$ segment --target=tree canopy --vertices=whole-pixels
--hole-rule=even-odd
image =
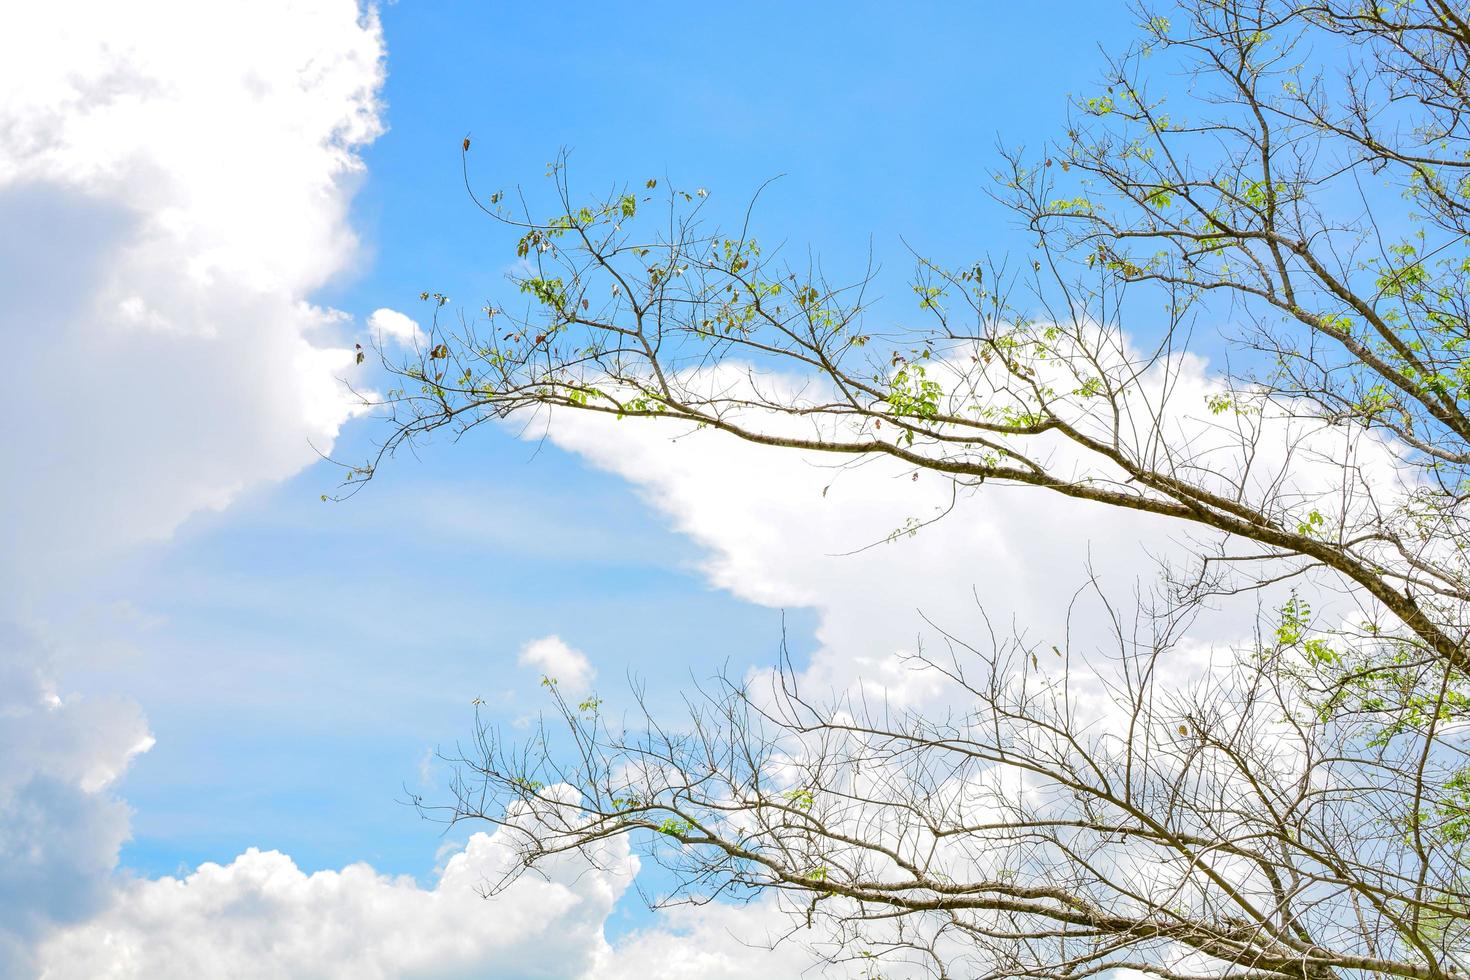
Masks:
[[[767,447],[859,459],[879,457],[952,480],[958,495],[1005,483],[1152,515],[1198,532],[1195,564],[1168,570],[1111,633],[1085,642],[1112,665],[1106,705],[1082,704],[1068,680],[1075,654],[996,634],[914,654],[952,688],[954,709],[937,718],[843,695],[817,702],[785,664],[763,685],[724,679],[692,694],[687,723],[611,724],[597,701],[556,700],[556,735],[509,742],[480,725],[444,814],[520,827],[528,862],[630,833],[677,873],[676,901],[779,892],[802,929],[821,920],[833,959],[901,960],[938,976],[1082,977],[1124,967],[1159,977],[1459,976],[1468,969],[1470,784],[1463,739],[1470,688],[1466,498],[1470,426],[1470,9],[1449,0],[1183,0],[1141,13],[1138,43],[1110,60],[1098,91],[1074,100],[1058,140],[1037,152],[1001,152],[994,191],[1034,239],[1033,251],[954,266],[920,255],[911,284],[921,326],[880,321],[870,308],[871,268],[840,279],[766,251],[749,226],[720,231],[705,220],[706,193],[641,182],[583,202],[561,157],[549,170],[556,207],[541,217],[519,196],[471,189],[476,205],[519,232],[518,299],[435,328],[382,399],[383,451],[349,474],[354,485],[413,439],[540,411],[583,412],[713,429]],[[1297,586],[1227,663],[1181,687],[1159,681],[1203,603],[1283,583]],[[1191,381],[1200,348],[1217,352],[1207,384]]]

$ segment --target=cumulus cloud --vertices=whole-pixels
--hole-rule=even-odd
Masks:
[[[492,976],[497,980],[595,978],[602,980],[733,980],[753,975],[798,977],[818,961],[803,944],[789,941],[792,921],[771,902],[673,908],[611,945],[603,927],[639,869],[624,840],[606,842],[593,867],[571,855],[542,868],[545,878],[524,877],[487,901],[481,893],[518,859],[505,830],[476,834],[448,860],[434,885],[423,888],[411,878],[381,875],[365,864],[307,874],[282,853],[252,849],[225,866],[208,862],[186,877],[128,881],[100,915],[52,935],[40,950],[37,969],[44,980],[182,980],[259,977],[454,980]]]
[[[349,0],[291,4],[163,2],[148,8],[98,2],[62,8],[31,5],[13,12],[0,39],[0,313],[0,340],[15,370],[0,396],[0,409],[27,424],[13,427],[4,450],[12,473],[0,493],[0,553],[48,574],[134,542],[168,535],[189,513],[222,506],[252,485],[289,476],[316,458],[312,444],[325,451],[353,408],[338,380],[354,365],[343,315],[311,304],[310,293],[352,263],[359,250],[346,216],[362,167],[357,150],[382,131],[377,94],[383,75],[381,34],[375,19]]]
[[[1095,581],[1114,603],[1133,603],[1135,591],[1155,585],[1163,562],[1177,569],[1222,536],[1208,528],[1020,486],[985,485],[956,495],[948,478],[881,457],[853,463],[849,457],[779,451],[683,424],[620,422],[607,416],[561,411],[547,429],[552,442],[631,482],[674,526],[706,547],[703,571],[712,583],[750,601],[776,607],[805,606],[818,612],[817,648],[805,673],[817,690],[860,684],[898,707],[922,704],[945,686],[935,675],[912,670],[902,655],[941,641],[937,628],[984,645],[990,632],[1023,635],[1038,648],[1074,649],[1079,655],[1114,653],[1112,613],[1087,595]],[[1171,446],[1187,446],[1205,466],[1240,479],[1249,494],[1315,501],[1350,482],[1348,468],[1357,467],[1388,507],[1407,485],[1391,448],[1377,439],[1279,414],[1250,418],[1262,433],[1253,442],[1213,418],[1206,405],[1222,389],[1204,360],[1185,355],[1171,365],[1164,433]],[[1189,650],[1180,652],[1181,675],[1195,674],[1210,662],[1209,650],[1250,642],[1261,606],[1280,602],[1293,583],[1215,603],[1192,623]],[[725,393],[749,383],[739,365],[730,365],[709,383]],[[1066,473],[1076,452],[1059,442],[1035,450]],[[788,389],[798,399],[802,381],[762,376],[766,391]],[[1161,398],[1162,377],[1142,378],[1147,398]],[[811,426],[806,418],[772,423]]]
[[[633,932],[619,942],[597,976],[598,980],[681,980],[698,977],[702,980],[744,980],[750,976],[783,977],[820,976],[812,970],[819,960],[799,937],[792,939],[793,922],[789,914],[769,899],[746,905],[718,903],[696,906],[678,906],[662,911],[656,925]],[[860,975],[857,969],[833,971],[830,975]],[[885,970],[884,976],[901,977],[907,974]]]
[[[518,663],[538,670],[542,675],[554,680],[567,691],[577,694],[586,692],[597,674],[586,655],[568,645],[558,636],[553,634],[528,642],[518,656]]]
[[[153,741],[137,706],[121,699],[63,696],[50,681],[46,652],[40,638],[11,626],[0,626],[0,815],[0,959],[0,976],[19,976],[28,971],[31,943],[55,924],[80,920],[102,908],[109,896],[108,876],[128,835],[129,810],[111,789],[133,756],[148,749]]]
[[[87,563],[140,541],[166,536],[193,512],[226,506],[241,490],[297,472],[328,446],[353,410],[338,380],[353,363],[344,314],[312,305],[310,293],[349,266],[358,250],[346,213],[362,168],[357,151],[381,130],[377,93],[383,77],[381,35],[375,19],[349,0],[293,4],[240,2],[207,5],[167,0],[142,8],[101,2],[16,8],[0,37],[0,335],[9,370],[0,408],[11,419],[0,455],[9,478],[0,483],[0,574],[14,588],[0,601],[3,617],[26,620],[28,603],[57,589]],[[57,674],[36,637],[9,626],[0,642],[0,958],[0,975],[20,975],[32,944],[46,929],[93,913],[106,899],[130,814],[111,789],[131,757],[152,743],[140,710],[126,700],[61,694],[51,679]]]
[[[376,335],[381,336],[398,344],[412,349],[421,346],[424,340],[424,334],[418,323],[403,313],[387,308],[379,308],[368,317],[367,324],[370,330]]]
[[[817,648],[806,674],[818,690],[861,682],[896,705],[918,705],[935,694],[938,678],[911,670],[897,656],[937,637],[922,617],[959,636],[978,639],[987,628],[980,614],[982,608],[999,634],[1018,629],[1039,644],[1067,646],[1072,633],[1081,643],[1094,639],[1075,599],[1092,574],[1128,597],[1136,583],[1154,579],[1157,557],[1186,553],[1178,524],[1019,487],[990,486],[955,501],[948,480],[878,459],[853,468],[832,457],[775,451],[710,430],[690,432],[688,426],[620,422],[588,414],[560,413],[549,428],[551,441],[628,480],[681,531],[705,546],[704,573],[713,584],[749,601],[777,607],[809,607],[817,613]],[[1248,634],[1247,619],[1235,615],[1202,625],[1201,636],[1235,640]],[[912,535],[904,529],[944,513],[954,503],[949,515]]]
[[[488,902],[481,893],[516,861],[503,829],[493,834],[477,833],[450,859],[433,887],[420,887],[412,878],[381,875],[365,864],[307,875],[282,853],[251,849],[227,865],[207,863],[188,876],[125,883],[108,909],[86,923],[55,935],[40,949],[41,975],[48,980],[95,978],[102,980],[288,977],[311,978],[461,978],[492,976],[509,980],[587,976],[610,956],[602,925],[638,867],[624,842],[610,842],[593,870],[574,858],[548,868],[546,878],[525,877]]]

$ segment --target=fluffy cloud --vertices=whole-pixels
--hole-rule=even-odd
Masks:
[[[599,980],[743,980],[752,976],[784,977],[819,976],[812,968],[818,961],[803,943],[804,936],[793,937],[793,919],[767,899],[750,905],[715,904],[673,907],[662,912],[656,926],[636,931],[621,940],[595,976]],[[845,971],[837,970],[827,975],[860,975],[856,969]],[[907,975],[886,970],[884,975],[896,978]]]
[[[913,671],[900,655],[941,642],[940,630],[984,645],[992,631],[1001,641],[1018,632],[1037,647],[1071,649],[1080,657],[1118,652],[1113,613],[1091,593],[1095,582],[1113,603],[1128,606],[1157,582],[1161,564],[1178,570],[1222,536],[1207,528],[1025,487],[988,485],[956,494],[948,478],[882,458],[862,460],[776,450],[679,423],[620,422],[592,413],[558,412],[548,429],[551,441],[628,480],[681,531],[706,546],[704,571],[712,583],[750,601],[773,606],[807,606],[818,612],[818,646],[806,674],[817,690],[860,684],[898,707],[921,704],[944,686],[933,674]],[[1187,447],[1198,479],[1241,481],[1249,498],[1315,501],[1324,509],[1368,506],[1360,495],[1343,504],[1355,468],[1381,508],[1400,501],[1411,480],[1381,440],[1275,413],[1250,418],[1258,440],[1214,420],[1206,403],[1222,390],[1204,360],[1186,355],[1172,365],[1162,434],[1170,446]],[[1251,641],[1260,609],[1278,604],[1299,580],[1212,604],[1191,624],[1189,649],[1177,658],[1181,681],[1210,663],[1209,651]],[[1141,378],[1140,429],[1162,401],[1162,371]],[[1087,467],[1061,442],[1032,448],[1061,472]],[[723,392],[748,383],[737,365],[708,382]],[[763,386],[801,391],[801,382],[765,376]],[[812,423],[797,419],[772,422],[797,428]],[[1335,614],[1353,611],[1345,601]]]
[[[423,344],[424,334],[418,323],[403,313],[387,308],[379,308],[368,317],[367,327],[375,334],[404,347],[415,348]]]
[[[293,4],[175,2],[139,7],[106,3],[17,9],[0,36],[0,331],[11,371],[0,409],[27,424],[13,427],[5,451],[17,478],[0,489],[0,554],[52,574],[112,549],[167,534],[195,510],[221,507],[251,485],[290,476],[328,447],[352,408],[338,381],[354,363],[340,314],[311,305],[308,295],[354,260],[358,243],[345,219],[362,166],[356,151],[381,130],[377,92],[384,73],[378,23],[349,0]]]
[[[358,246],[345,219],[361,164],[356,151],[381,130],[377,93],[383,77],[381,31],[353,2],[195,4],[181,0],[140,7],[102,2],[16,8],[0,34],[0,340],[9,368],[0,408],[11,420],[1,452],[8,479],[0,483],[0,574],[14,587],[0,602],[0,619],[29,620],[28,601],[52,594],[88,563],[138,541],[166,536],[193,512],[224,506],[246,488],[293,474],[327,448],[352,410],[337,379],[353,365],[341,314],[311,305],[308,295],[351,263]],[[50,926],[87,916],[107,899],[119,847],[128,835],[128,808],[109,791],[131,757],[152,744],[140,710],[124,700],[60,696],[50,678],[56,676],[34,637],[11,628],[0,640],[0,909],[0,974],[18,975],[31,943]]]
[[[707,548],[703,569],[711,583],[747,600],[771,606],[812,608],[818,615],[817,648],[807,673],[818,691],[860,682],[899,705],[919,705],[937,692],[938,680],[905,667],[897,655],[938,638],[924,619],[960,637],[978,639],[988,630],[981,609],[1002,639],[1014,628],[1041,645],[1105,645],[1100,610],[1076,599],[1092,573],[1122,599],[1157,575],[1156,559],[1186,552],[1179,524],[1020,487],[986,486],[955,501],[947,478],[878,460],[851,467],[842,459],[770,450],[710,430],[690,432],[687,426],[618,422],[598,416],[562,412],[548,429],[553,442],[628,480],[681,531]],[[1198,637],[1234,640],[1249,635],[1248,621],[1237,614],[1202,624]],[[953,512],[911,535],[905,529],[943,514],[953,504]]]
[[[637,869],[623,842],[610,843],[594,871],[574,858],[548,869],[547,878],[524,877],[488,902],[481,896],[485,886],[501,877],[516,857],[500,832],[474,834],[464,849],[451,857],[433,888],[422,888],[409,877],[384,877],[365,864],[307,875],[281,853],[249,850],[227,865],[205,864],[186,877],[131,882],[120,889],[111,907],[87,923],[54,936],[41,950],[41,975],[49,980],[96,978],[100,980],[287,977],[326,978],[561,978],[589,975],[610,956],[602,925]]]
[[[32,942],[54,923],[76,921],[94,913],[108,901],[109,876],[128,832],[129,810],[110,790],[133,756],[151,747],[152,739],[136,705],[117,699],[62,696],[48,679],[47,657],[39,639],[8,626],[0,629],[0,818],[0,930],[0,976],[23,976]]]
[[[752,975],[799,976],[816,962],[810,952],[791,937],[792,921],[770,903],[673,908],[613,945],[604,939],[604,924],[638,869],[624,842],[609,842],[594,868],[570,858],[548,868],[547,878],[523,878],[488,902],[481,893],[515,858],[500,832],[475,834],[447,863],[434,887],[423,888],[410,878],[383,876],[364,864],[306,875],[285,855],[251,849],[227,865],[205,864],[187,877],[132,882],[119,889],[112,904],[93,919],[53,935],[40,949],[38,971],[43,980],[102,980],[288,977],[299,978],[416,978],[440,980],[493,976],[498,980],[588,978],[603,980],[734,980]]]
[[[584,653],[569,646],[558,635],[549,635],[529,642],[518,655],[518,664],[534,668],[542,675],[553,679],[567,691],[576,694],[586,693],[597,673]]]

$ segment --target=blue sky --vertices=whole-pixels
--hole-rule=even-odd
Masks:
[[[296,406],[300,338],[322,350],[350,346],[376,308],[427,316],[417,294],[439,289],[470,311],[504,293],[511,241],[473,209],[460,182],[459,141],[468,133],[477,186],[541,188],[545,162],[569,147],[573,183],[592,192],[653,176],[710,189],[716,214],[735,215],[764,179],[784,175],[761,199],[757,233],[801,254],[811,247],[833,271],[859,270],[871,246],[899,299],[910,263],[903,241],[950,262],[1027,245],[987,194],[998,141],[1038,146],[1064,122],[1066,95],[1090,89],[1101,67],[1099,48],[1126,44],[1131,20],[1121,4],[455,4],[404,1],[380,8],[381,36],[328,2],[319,20],[244,8],[201,31],[203,57],[169,66],[167,112],[139,117],[175,141],[169,157],[64,120],[109,118],[36,82],[4,110],[45,137],[35,144],[0,144],[0,209],[40,245],[15,251],[2,328],[17,363],[34,364],[4,406],[38,421],[11,449],[23,485],[6,498],[12,591],[3,614],[40,639],[46,674],[67,697],[135,703],[155,741],[108,790],[132,810],[116,873],[145,880],[230,861],[250,847],[281,850],[306,872],[368,862],[379,872],[433,880],[445,840],[397,800],[441,785],[427,753],[468,733],[473,697],[506,726],[524,720],[537,702],[536,671],[516,662],[525,643],[553,633],[590,657],[603,692],[642,676],[657,699],[671,699],[690,677],[772,663],[785,625],[799,661],[821,646],[822,606],[795,584],[761,593],[762,575],[710,570],[719,537],[673,503],[679,491],[564,444],[535,445],[499,429],[397,461],[349,502],[323,505],[337,473],[312,459],[309,438],[350,460],[366,452],[376,430],[364,419],[276,423]],[[361,166],[319,160],[294,204],[290,154],[250,140],[257,130],[296,146],[253,113],[256,81],[313,126],[333,98],[352,108],[332,124]],[[139,78],[151,72],[146,37],[183,16],[160,9],[131,22],[99,25],[95,49],[69,40],[58,57],[84,59],[137,45]],[[180,212],[211,216],[163,252],[149,209],[176,192]],[[227,312],[218,294],[170,294],[206,258],[216,282],[240,283]],[[322,91],[271,88],[279,65],[316,64],[326,64]],[[187,100],[194,82],[240,101],[236,117]],[[145,342],[88,314],[91,291],[109,302]],[[251,208],[279,223],[306,212],[316,226],[254,228]],[[757,489],[772,475],[750,469],[717,478]],[[858,520],[832,540],[865,544],[872,528]],[[279,339],[260,325],[305,318]],[[387,75],[366,83],[380,42]],[[35,37],[60,37],[56,23],[37,20]]]
[[[883,3],[826,4],[656,5],[638,13],[600,5],[451,5],[400,3],[382,9],[390,63],[385,93],[391,130],[364,152],[370,176],[355,203],[355,224],[367,234],[373,254],[357,276],[324,291],[323,300],[356,311],[408,302],[424,289],[438,289],[471,303],[500,288],[499,273],[510,261],[509,239],[469,207],[460,182],[459,140],[473,136],[472,173],[478,188],[541,187],[545,164],[563,147],[571,150],[574,183],[593,195],[616,183],[659,176],[712,189],[728,215],[739,211],[763,180],[784,175],[763,197],[761,230],[799,252],[811,246],[835,269],[858,267],[872,241],[876,254],[902,276],[910,264],[899,239],[957,261],[1014,244],[1008,214],[987,199],[997,143],[1038,146],[1064,123],[1066,95],[1094,88],[1101,64],[1100,46],[1119,47],[1130,38],[1131,19],[1121,5],[1082,3],[995,4]]]

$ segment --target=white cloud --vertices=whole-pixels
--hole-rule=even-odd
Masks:
[[[764,948],[791,932],[790,920],[767,900],[748,906],[719,905],[673,909],[611,945],[603,928],[637,871],[638,862],[623,840],[608,841],[593,867],[571,855],[542,868],[547,877],[526,876],[487,901],[481,892],[517,859],[502,831],[475,834],[448,859],[433,887],[422,887],[410,878],[381,875],[365,864],[307,874],[283,853],[251,849],[226,865],[206,863],[187,877],[129,881],[120,886],[111,904],[92,919],[55,933],[40,948],[37,969],[42,980],[225,980],[261,977],[454,980],[492,976],[498,979],[672,980],[799,975],[815,961],[799,940]]]
[[[306,875],[283,853],[251,849],[227,865],[205,864],[183,879],[168,877],[123,884],[112,906],[89,922],[55,935],[40,949],[41,976],[49,980],[105,980],[287,977],[322,978],[555,978],[595,975],[592,967],[609,956],[602,925],[637,869],[623,842],[610,843],[594,871],[573,857],[548,868],[548,878],[524,877],[491,901],[481,897],[485,885],[498,879],[516,858],[500,832],[476,834],[449,860],[434,887],[422,888],[409,877],[385,877],[364,864]]]
[[[0,393],[0,411],[12,419],[0,455],[0,576],[14,588],[1,600],[0,619],[28,619],[29,602],[65,587],[75,571],[135,542],[166,536],[193,512],[225,506],[244,489],[293,474],[316,458],[309,442],[326,450],[352,409],[337,379],[353,365],[342,314],[311,305],[309,294],[353,263],[358,249],[346,213],[362,167],[356,151],[381,130],[377,93],[382,80],[382,38],[375,18],[349,0],[300,3],[162,1],[143,7],[102,2],[17,7],[0,33],[0,328],[0,347],[12,368]],[[128,836],[129,810],[110,790],[132,756],[152,743],[139,708],[117,699],[61,695],[35,638],[15,630],[0,638],[0,972],[16,976],[37,935],[95,910],[108,896],[119,847]]]
[[[129,831],[129,810],[110,790],[133,756],[148,749],[153,741],[137,706],[121,699],[63,696],[48,679],[47,657],[39,638],[0,623],[0,815],[0,951],[0,976],[19,976],[27,972],[31,944],[54,924],[76,921],[97,911],[108,899],[110,873]]]
[[[900,655],[942,642],[937,628],[984,644],[991,629],[1004,641],[1015,630],[1041,649],[1072,647],[1078,656],[1114,653],[1111,612],[1082,593],[1093,577],[1115,603],[1132,604],[1136,588],[1154,585],[1162,561],[1183,565],[1221,535],[1205,527],[1079,500],[1029,487],[986,484],[954,499],[948,478],[881,458],[854,464],[848,457],[779,451],[678,423],[638,423],[589,413],[559,412],[547,430],[553,442],[628,480],[681,531],[705,546],[704,572],[712,583],[750,601],[776,607],[807,606],[818,612],[818,642],[806,675],[817,691],[858,683],[897,706],[913,706],[935,696],[943,684],[904,665]],[[1275,416],[1256,420],[1265,433],[1256,445],[1240,446],[1237,435],[1212,420],[1205,401],[1219,389],[1202,360],[1185,356],[1170,384],[1169,445],[1187,446],[1217,471],[1241,473],[1248,459],[1250,492],[1315,495],[1344,484],[1344,466],[1360,466],[1383,503],[1402,491],[1404,477],[1388,449],[1372,436],[1351,440],[1348,431]],[[1202,666],[1212,645],[1222,648],[1251,640],[1261,603],[1270,608],[1297,582],[1216,602],[1193,622],[1185,659]],[[726,392],[748,382],[737,365],[709,383]],[[1065,471],[1070,450],[1059,444],[1035,450]],[[902,529],[942,514],[954,502],[953,512],[911,536]],[[802,383],[765,376],[766,390]],[[802,419],[775,424],[810,425]]]
[[[414,349],[419,347],[423,344],[425,336],[418,323],[403,313],[387,308],[379,308],[370,315],[367,321],[368,328],[376,335],[382,335],[402,346]]]
[[[985,486],[972,496],[960,498],[952,514],[914,535],[892,535],[909,521],[935,517],[952,502],[948,480],[878,460],[856,468],[837,468],[842,459],[770,450],[710,430],[690,432],[687,426],[622,422],[565,412],[549,427],[552,441],[629,480],[681,531],[707,548],[703,569],[711,583],[747,600],[775,607],[811,607],[817,614],[817,648],[807,673],[816,690],[846,687],[860,678],[895,704],[919,704],[934,694],[936,679],[901,666],[897,655],[938,639],[919,614],[960,637],[978,639],[985,629],[981,607],[1002,636],[1015,627],[1041,644],[1067,646],[1069,625],[1080,644],[1095,641],[1073,600],[1087,580],[1089,565],[1108,586],[1129,596],[1136,582],[1154,577],[1154,556],[1184,553],[1178,525],[1022,487]],[[1241,637],[1242,619],[1214,623],[1214,637]]]
[[[138,541],[166,536],[193,511],[224,506],[245,488],[294,474],[329,446],[353,408],[338,381],[354,366],[342,315],[310,304],[310,293],[351,265],[359,250],[346,216],[362,167],[356,151],[378,134],[383,42],[376,19],[349,0],[290,3],[162,1],[145,7],[104,3],[16,8],[0,36],[0,314],[0,344],[16,370],[0,395],[0,412],[27,422],[11,429],[3,452],[12,478],[0,491],[0,550],[38,586],[63,570]]]
[[[662,911],[655,924],[622,938],[595,975],[598,980],[744,980],[749,977],[860,976],[858,969],[834,970],[825,975],[811,970],[818,961],[803,943],[807,936],[792,937],[793,919],[768,899],[747,905],[717,903],[700,906],[678,906]],[[883,976],[898,978],[907,974],[886,969]]]
[[[519,664],[537,669],[541,674],[554,680],[566,691],[576,694],[586,693],[596,675],[595,669],[583,653],[569,646],[557,635],[549,635],[527,643],[517,658]]]

